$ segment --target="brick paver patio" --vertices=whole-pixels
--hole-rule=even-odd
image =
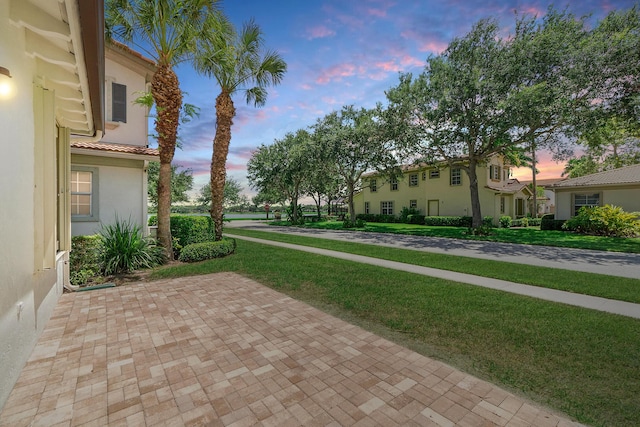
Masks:
[[[567,426],[575,424],[488,383],[402,347],[234,273],[221,273],[63,295],[0,416],[0,426],[116,425],[147,426],[215,425],[240,426],[356,425]]]

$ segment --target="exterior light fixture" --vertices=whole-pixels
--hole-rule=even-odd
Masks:
[[[0,98],[7,98],[11,97],[13,87],[11,79],[12,79],[9,69],[0,66]]]

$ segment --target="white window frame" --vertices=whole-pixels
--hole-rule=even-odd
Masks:
[[[490,179],[493,181],[501,181],[501,167],[497,165],[490,165]]]
[[[71,192],[70,190],[71,202],[73,204],[73,196],[81,194],[84,195],[89,194],[91,198],[91,215],[81,215],[73,213],[73,205],[71,211],[71,218],[72,222],[99,222],[99,177],[98,168],[93,167],[79,166],[72,165],[71,170],[70,184]],[[73,186],[74,172],[91,172],[91,193],[79,193],[74,190]]]
[[[396,178],[392,178],[390,181],[390,190],[393,191],[397,191],[398,189],[398,181]]]
[[[602,197],[601,193],[586,193],[572,193],[572,202],[573,212],[572,216],[576,216],[580,208],[585,207],[590,207],[601,206]],[[580,203],[578,202],[578,198],[581,198]]]
[[[365,214],[369,214],[370,212],[370,202],[366,201],[365,203],[364,201],[364,212]]]
[[[411,187],[415,187],[419,185],[419,180],[418,173],[414,173],[409,175],[409,186]]]
[[[393,210],[394,206],[393,205],[393,201],[384,201],[382,202],[381,203],[381,214],[386,215],[394,215]]]
[[[429,178],[431,179],[435,179],[440,178],[440,170],[438,169],[433,169],[435,170],[430,170],[429,174]]]
[[[450,171],[450,185],[453,186],[458,186],[462,185],[462,169],[460,168],[451,168]]]
[[[377,192],[377,181],[376,179],[372,179],[371,178],[369,188],[370,186],[370,192]]]
[[[413,199],[409,201],[409,208],[412,209],[417,209],[417,199]]]

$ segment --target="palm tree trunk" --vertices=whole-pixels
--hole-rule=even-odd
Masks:
[[[182,104],[182,95],[177,76],[170,66],[165,64],[160,64],[152,78],[151,89],[157,111],[155,125],[160,155],[160,167],[158,183],[158,238],[160,245],[164,247],[167,258],[173,260],[172,240],[170,228],[171,190],[171,163],[173,159],[176,145],[180,111]]]
[[[229,92],[222,91],[216,99],[216,130],[213,145],[210,182],[212,195],[211,200],[211,217],[214,223],[215,231],[215,241],[222,240],[223,224],[223,209],[224,187],[226,179],[226,163],[231,137],[231,129],[235,112],[235,108]]]
[[[532,217],[538,218],[537,195],[537,175],[536,146],[533,142],[531,147],[532,157],[532,175],[533,197],[533,208]]]

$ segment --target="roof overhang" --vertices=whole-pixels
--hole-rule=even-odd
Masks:
[[[100,157],[117,158],[135,160],[159,161],[159,150],[140,146],[138,146],[110,143],[71,142],[70,153],[73,154],[86,155]]]
[[[25,54],[34,60],[36,67],[36,83],[56,92],[56,120],[61,126],[69,128],[74,135],[93,136],[104,129],[104,0],[10,0],[10,19],[12,24],[25,30]]]

